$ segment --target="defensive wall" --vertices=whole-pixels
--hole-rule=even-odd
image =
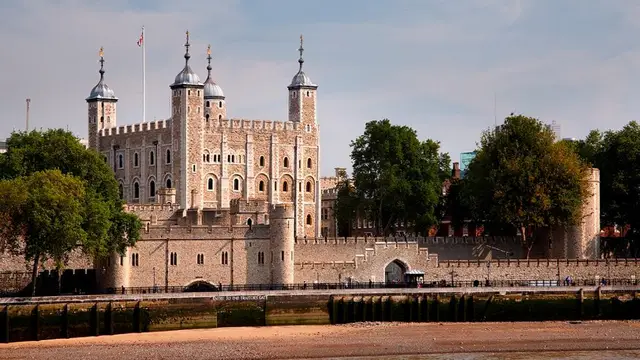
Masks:
[[[636,287],[587,287],[532,288],[528,287],[500,288],[365,289],[248,292],[241,295],[227,292],[106,296],[19,298],[0,299],[0,342],[9,342],[184,329],[242,326],[332,324],[368,321],[437,322],[474,321],[512,321],[640,319],[640,301]]]

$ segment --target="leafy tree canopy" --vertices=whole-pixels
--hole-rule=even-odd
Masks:
[[[119,196],[119,189],[112,170],[96,151],[84,147],[72,133],[62,130],[48,130],[43,132],[33,131],[26,133],[15,133],[7,140],[7,152],[0,157],[0,179],[16,181],[6,182],[4,186],[16,186],[17,190],[30,176],[51,170],[57,170],[62,174],[75,177],[82,183],[82,191],[74,193],[70,191],[69,196],[76,196],[82,205],[81,225],[84,235],[76,238],[75,246],[81,246],[82,250],[89,255],[96,257],[104,256],[114,251],[123,252],[127,246],[131,246],[138,240],[141,223],[135,215],[124,212],[123,203]],[[19,247],[18,237],[23,236],[26,242],[26,256],[28,257],[32,235],[23,231],[33,231],[28,227],[17,228],[18,224],[24,225],[26,220],[17,221],[22,218],[13,219],[8,222],[17,225],[3,229],[4,233],[13,248]],[[32,192],[40,189],[28,189]],[[20,235],[11,237],[7,234]]]
[[[601,209],[602,225],[630,225],[629,234],[633,236],[640,234],[640,126],[637,122],[632,121],[618,131],[608,131],[602,134],[594,130],[581,144],[590,150],[589,161],[596,167],[600,169]],[[600,136],[591,135],[595,133],[600,134]]]
[[[64,175],[58,170],[49,170],[11,179],[13,180],[0,180],[0,207],[10,222],[1,225],[3,238],[10,247],[15,247],[19,243],[24,243],[24,253],[26,260],[33,262],[32,280],[35,285],[39,261],[51,258],[60,268],[71,251],[80,245],[86,243],[89,233],[82,227],[86,215],[84,183],[79,179],[70,175]]]
[[[533,238],[527,235],[527,231],[531,229],[575,224],[581,220],[582,201],[588,193],[588,185],[586,181],[586,168],[575,153],[563,142],[555,142],[552,130],[536,119],[520,115],[506,117],[503,125],[483,134],[476,157],[470,162],[464,181],[465,198],[474,218],[480,222],[492,224],[499,224],[521,230],[523,243],[531,250]]]
[[[364,215],[370,220],[375,221],[379,234],[388,234],[396,222],[415,224],[416,230],[422,232],[439,221],[440,217],[436,211],[441,201],[443,180],[450,175],[450,159],[448,155],[439,153],[439,143],[432,140],[420,141],[415,131],[407,126],[392,125],[388,119],[373,121],[366,124],[364,133],[352,142],[353,179],[360,215]]]

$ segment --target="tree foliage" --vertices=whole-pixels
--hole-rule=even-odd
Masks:
[[[7,236],[8,244],[13,247],[23,240],[25,260],[33,262],[32,279],[34,285],[37,276],[38,264],[40,260],[53,259],[58,268],[62,266],[70,252],[80,245],[85,243],[89,234],[83,228],[83,219],[86,214],[84,184],[78,178],[68,175],[64,175],[58,170],[48,170],[8,180],[0,180],[0,207],[10,222],[3,225],[2,233]],[[35,285],[31,291],[35,292]]]
[[[113,172],[99,154],[93,150],[85,148],[72,133],[62,130],[49,130],[44,132],[32,131],[28,133],[15,133],[7,140],[7,152],[0,157],[0,179],[13,181],[5,182],[5,187],[23,186],[31,176],[52,170],[57,170],[66,176],[72,176],[82,184],[82,191],[77,193],[69,193],[69,197],[76,197],[82,207],[81,226],[83,235],[75,239],[75,247],[79,247],[88,255],[95,258],[103,257],[114,251],[122,253],[128,246],[132,246],[139,239],[141,223],[135,215],[127,213],[123,210],[123,202],[119,196],[119,190]],[[31,233],[25,233],[24,224],[26,220],[22,217],[9,220],[3,230],[4,244],[14,249],[26,246],[25,257],[29,254],[32,238]],[[42,191],[36,188],[28,190],[32,192]],[[8,204],[20,204],[15,199]],[[41,247],[41,243],[36,243],[35,247]],[[45,246],[42,255],[48,251]],[[22,237],[26,244],[20,243]]]
[[[637,122],[632,121],[618,131],[607,131],[598,139],[591,141],[594,149],[591,161],[600,170],[601,208],[602,225],[612,225],[629,226],[629,235],[636,237],[640,234],[640,126]],[[585,143],[589,143],[589,137],[586,138]]]
[[[352,142],[353,179],[359,214],[367,219],[375,222],[378,234],[387,234],[394,229],[394,224],[398,222],[415,225],[415,229],[422,232],[440,220],[437,210],[442,198],[442,182],[450,173],[450,160],[448,154],[439,154],[439,143],[432,140],[420,141],[415,131],[409,127],[393,125],[388,119],[378,121],[372,121],[366,124],[364,133]]]
[[[484,133],[476,156],[469,165],[465,178],[464,197],[475,220],[496,227],[510,227],[520,230],[523,243],[531,250],[533,240],[530,229],[577,224],[581,219],[582,201],[588,193],[588,184],[584,181],[586,177],[586,168],[574,151],[562,142],[554,142],[554,135],[550,128],[536,119],[519,115],[506,118],[502,126]]]

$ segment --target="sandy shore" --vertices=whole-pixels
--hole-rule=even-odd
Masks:
[[[521,352],[535,354],[535,358],[558,358],[550,354],[577,351],[610,350],[613,357],[640,358],[640,322],[626,321],[604,321],[597,322],[570,323],[566,322],[522,323],[371,323],[329,326],[299,326],[248,328],[225,328],[148,333],[4,344],[0,344],[0,359],[72,359],[76,360],[143,359],[289,359],[359,357],[382,356],[390,359],[400,355],[407,359],[409,355],[467,353],[487,354],[497,353],[490,358],[530,358],[512,353],[508,355],[504,352]],[[602,351],[586,357],[604,359]],[[479,357],[468,357],[463,358],[486,358],[484,354]]]

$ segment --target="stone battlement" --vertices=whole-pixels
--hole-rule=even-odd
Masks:
[[[300,128],[300,124],[296,122],[286,121],[260,120],[238,119],[211,119],[208,124],[205,123],[204,129],[205,133],[218,133],[222,129],[234,129],[255,130],[278,131],[298,131]]]
[[[131,133],[136,133],[148,131],[152,131],[162,129],[171,128],[171,119],[167,119],[165,120],[161,120],[142,123],[121,126],[99,130],[99,136],[110,136]]]
[[[322,262],[314,261],[309,261],[307,262],[296,262],[295,264],[296,268],[302,269],[304,268],[308,268],[315,269],[313,268],[327,269],[325,268],[334,269],[350,269],[355,270],[357,267],[356,261],[326,261]]]
[[[311,245],[324,244],[336,245],[343,244],[347,245],[362,244],[389,243],[416,243],[427,246],[432,245],[477,245],[484,244],[491,245],[518,244],[520,240],[518,237],[500,236],[474,237],[416,237],[412,236],[380,237],[362,236],[364,237],[348,237],[314,238],[296,238],[296,244],[313,244]]]
[[[565,268],[584,268],[613,267],[633,267],[638,268],[640,264],[640,259],[636,258],[617,258],[608,260],[606,259],[588,260],[578,259],[499,259],[486,261],[486,260],[442,260],[438,262],[438,267],[464,267],[487,268],[487,262],[492,267],[535,267],[558,268],[559,266]]]
[[[155,225],[148,226],[142,230],[145,235],[139,241],[164,239],[173,240],[177,239],[184,240],[224,240],[235,239],[239,240],[262,239],[269,239],[270,235],[270,226],[259,224],[254,226],[242,225],[225,226],[209,225]]]
[[[293,219],[295,216],[295,208],[293,204],[276,204],[271,207],[270,214],[270,219]]]

